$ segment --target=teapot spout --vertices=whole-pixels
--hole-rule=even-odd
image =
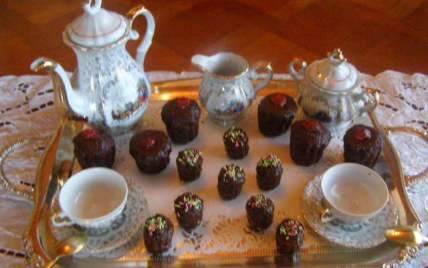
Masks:
[[[62,114],[70,117],[70,118],[82,120],[87,121],[87,116],[85,110],[85,98],[82,98],[72,87],[69,79],[66,73],[60,64],[55,61],[48,58],[39,58],[31,64],[31,71],[38,72],[42,70],[47,71],[50,75],[53,81],[54,92],[55,96],[55,103],[59,109]]]

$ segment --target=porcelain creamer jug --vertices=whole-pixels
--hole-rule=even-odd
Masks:
[[[70,80],[60,65],[55,61],[45,58],[40,58],[33,62],[31,67],[33,71],[48,70],[53,78],[56,99],[62,102],[71,116],[84,119],[93,126],[108,130],[116,136],[133,130],[141,118],[148,105],[151,92],[150,85],[145,75],[143,66],[145,55],[151,44],[155,26],[154,18],[148,10],[142,6],[135,7],[125,17],[101,8],[102,0],[96,0],[94,4],[91,0],[84,7],[85,13],[67,26],[67,28],[63,33],[63,41],[73,49],[77,56],[78,64]],[[127,52],[125,46],[129,39],[136,40],[139,36],[138,32],[132,29],[133,20],[140,15],[144,15],[147,20],[147,28],[146,33],[137,50],[137,56],[135,61]]]
[[[237,122],[248,108],[256,97],[258,91],[267,85],[272,80],[273,71],[269,63],[265,62],[257,62],[250,67],[247,61],[241,56],[231,53],[219,53],[210,57],[201,55],[195,55],[191,58],[192,63],[204,71],[204,74],[199,93],[199,98],[202,106],[207,110],[210,117],[215,123],[226,126],[231,125]],[[258,75],[256,71],[261,68],[266,69],[268,73],[267,77],[259,84],[254,88],[250,79],[257,79]]]
[[[361,75],[352,64],[347,63],[340,49],[335,49],[333,52],[328,54],[328,58],[314,62],[307,66],[306,62],[301,59],[297,58],[290,62],[289,67],[290,74],[297,83],[298,89],[298,103],[300,108],[307,117],[319,120],[332,131],[341,131],[346,130],[356,117],[376,107],[378,100],[377,90],[360,88],[361,80]],[[294,68],[295,65],[300,65],[301,68],[298,73]]]

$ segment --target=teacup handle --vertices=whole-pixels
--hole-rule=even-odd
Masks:
[[[329,208],[324,208],[321,210],[320,217],[321,222],[326,223],[332,221],[334,218],[332,213]]]
[[[360,116],[364,114],[366,112],[372,110],[377,107],[377,106],[379,102],[379,94],[377,90],[370,88],[366,88],[364,92],[361,93],[362,96],[370,96],[373,100],[368,104],[361,108],[359,114]]]
[[[59,227],[69,226],[74,224],[63,211],[60,212],[54,215],[51,219],[54,226]],[[57,221],[60,220],[62,221]]]
[[[258,91],[267,86],[271,80],[273,76],[273,70],[269,62],[260,61],[255,63],[251,66],[251,73],[257,73],[257,69],[263,68],[267,70],[268,74],[266,78],[258,85],[257,85],[255,89],[254,88],[255,94],[253,95],[257,95]]]

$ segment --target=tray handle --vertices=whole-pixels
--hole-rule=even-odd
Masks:
[[[406,190],[406,183],[401,163],[399,159],[398,154],[388,136],[386,131],[383,127],[379,122],[377,118],[374,110],[369,110],[367,113],[373,125],[381,134],[384,137],[385,143],[383,150],[385,157],[385,159],[391,171],[391,175],[394,181],[396,188],[401,199],[406,212],[407,222],[411,223],[418,227],[421,225],[422,221],[420,217],[415,210],[411,204],[408,194]]]

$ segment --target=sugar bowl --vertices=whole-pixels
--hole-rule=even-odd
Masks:
[[[344,130],[350,126],[355,118],[376,107],[378,102],[378,95],[376,91],[372,89],[365,89],[360,86],[362,80],[361,75],[353,65],[347,62],[340,49],[335,49],[332,53],[328,53],[328,58],[313,62],[308,66],[306,62],[299,58],[293,59],[288,66],[290,74],[297,83],[298,93],[298,103],[303,112],[307,117],[319,120],[328,128],[332,131],[340,131]],[[295,71],[295,64],[301,67],[300,71]]]

